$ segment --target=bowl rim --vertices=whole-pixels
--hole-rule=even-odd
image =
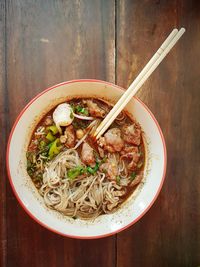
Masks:
[[[95,83],[101,83],[105,85],[111,86],[125,91],[125,89],[113,83],[101,80],[95,79],[75,79],[59,83],[48,88],[39,93],[29,101],[21,111],[17,117],[14,123],[10,132],[7,144],[6,153],[6,167],[9,181],[14,194],[18,201],[21,206],[30,217],[39,224],[52,232],[60,235],[66,237],[78,239],[97,239],[106,237],[111,236],[120,232],[128,228],[133,225],[143,217],[148,211],[152,206],[156,200],[162,188],[165,178],[166,174],[167,160],[167,152],[165,140],[161,129],[158,122],[150,110],[141,100],[136,97],[134,97],[145,109],[149,114],[153,120],[156,125],[159,132],[161,138],[164,151],[164,164],[162,178],[160,184],[156,193],[150,203],[142,213],[134,220],[130,223],[123,227],[119,229],[106,234],[99,235],[95,236],[82,236],[66,234],[55,229],[49,226],[40,220],[32,213],[29,210],[24,204],[20,198],[15,187],[11,176],[9,162],[10,145],[13,133],[20,119],[30,105],[36,101],[39,97],[43,95],[47,92],[54,89],[67,84],[76,83],[88,82]]]

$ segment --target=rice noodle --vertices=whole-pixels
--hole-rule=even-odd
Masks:
[[[48,207],[57,211],[67,216],[88,219],[96,218],[100,214],[113,212],[130,194],[137,184],[140,183],[143,176],[143,170],[139,164],[144,164],[144,158],[145,152],[142,143],[138,145],[134,143],[135,137],[135,131],[128,130],[131,125],[136,123],[130,119],[124,110],[119,114],[110,128],[119,128],[124,146],[119,147],[119,142],[115,135],[111,136],[111,144],[104,135],[98,143],[93,137],[96,130],[103,118],[111,109],[113,105],[101,100],[88,98],[80,100],[76,98],[69,101],[72,114],[77,118],[73,123],[63,130],[64,136],[54,128],[54,123],[51,128],[46,127],[53,123],[52,116],[48,113],[45,119],[38,124],[33,134],[27,153],[27,171],[43,198],[45,203]],[[89,116],[85,116],[76,110],[78,114],[74,113],[72,109],[75,104],[88,108]],[[134,146],[139,148],[137,155],[133,154],[135,150]],[[85,141],[89,146],[80,147]],[[128,162],[132,159],[132,165]],[[74,117],[70,116],[71,122]],[[46,118],[51,119],[46,122]],[[138,126],[137,132],[141,128]],[[126,126],[125,130],[122,128]]]
[[[80,176],[73,180],[70,180],[67,175],[67,170],[75,167],[76,166],[84,166],[80,159],[77,151],[73,149],[68,149],[62,152],[53,160],[46,165],[43,177],[43,184],[39,191],[44,198],[44,201],[47,206],[69,216],[87,219],[95,218],[103,212],[107,213],[111,212],[119,205],[120,201],[118,196],[123,194],[122,186],[117,185],[114,181],[109,181],[105,178],[105,174],[99,171],[94,175],[84,176],[86,177]]]

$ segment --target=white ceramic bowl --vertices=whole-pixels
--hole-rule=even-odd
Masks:
[[[67,99],[75,96],[94,97],[104,98],[112,102],[116,102],[124,92],[123,89],[113,84],[102,81],[94,80],[74,80],[56,85],[44,91],[35,97],[22,111],[19,115],[11,131],[7,148],[7,169],[10,183],[18,201],[28,214],[37,222],[50,230],[62,235],[77,238],[83,238],[87,239],[104,237],[119,232],[133,224],[141,218],[150,208],[156,199],[161,189],[164,180],[167,160],[165,142],[160,128],[155,118],[148,108],[137,98],[133,98],[127,106],[127,110],[135,117],[142,127],[144,134],[147,159],[145,166],[145,175],[143,183],[137,189],[133,194],[115,213],[107,215],[102,215],[92,221],[75,220],[64,216],[55,211],[49,209],[44,205],[43,200],[34,186],[26,171],[26,151],[30,138],[31,134],[39,119],[49,110],[57,104]]]

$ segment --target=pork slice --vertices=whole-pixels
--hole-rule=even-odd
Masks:
[[[98,142],[99,142],[99,145],[109,152],[113,153],[114,152],[120,152],[124,146],[124,142],[121,136],[121,132],[119,128],[111,128],[113,129],[109,129],[105,134],[104,137],[101,137]]]
[[[137,168],[137,164],[140,158],[140,155],[138,147],[134,146],[129,146],[131,147],[125,146],[127,147],[124,147],[123,151],[121,151],[122,156],[120,157],[129,163],[127,165],[128,170],[134,171],[132,170],[135,170]]]
[[[96,103],[91,100],[87,100],[86,103],[88,107],[90,115],[95,117],[99,117],[101,118],[105,116],[105,110],[104,110],[97,105]]]
[[[94,151],[92,147],[87,143],[83,143],[81,154],[81,158],[83,162],[87,165],[94,166],[95,164],[95,160]]]
[[[67,148],[71,148],[75,146],[75,138],[76,140],[75,136],[75,132],[74,129],[72,125],[68,126],[65,128],[64,136],[66,137],[65,147],[66,146]]]
[[[135,124],[130,124],[132,125],[128,125],[124,126],[122,132],[123,130],[123,137],[124,141],[130,144],[139,145],[140,145],[141,141],[141,129],[139,125]]]

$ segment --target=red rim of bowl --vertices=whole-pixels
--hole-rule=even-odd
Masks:
[[[149,114],[154,121],[157,127],[162,141],[164,152],[164,165],[162,178],[160,184],[156,193],[154,197],[148,206],[137,218],[127,225],[119,229],[106,234],[94,236],[79,236],[67,234],[65,234],[50,227],[38,219],[35,215],[30,212],[21,200],[16,190],[11,177],[9,163],[9,158],[10,144],[14,130],[15,130],[17,124],[21,117],[29,106],[39,98],[40,96],[53,89],[61,86],[67,84],[79,82],[88,82],[101,83],[124,90],[126,90],[116,85],[115,84],[100,80],[92,79],[79,79],[77,80],[72,80],[64,82],[58,84],[48,88],[37,95],[24,107],[18,116],[11,130],[8,140],[6,154],[6,165],[9,181],[11,185],[13,191],[18,201],[22,207],[31,218],[44,227],[53,232],[60,235],[67,237],[79,239],[96,239],[110,236],[118,233],[126,229],[137,222],[139,220],[143,217],[152,206],[157,198],[162,188],[166,173],[167,159],[167,155],[166,146],[163,134],[159,125],[153,114],[149,109],[141,100],[136,97],[137,101],[139,101]]]

